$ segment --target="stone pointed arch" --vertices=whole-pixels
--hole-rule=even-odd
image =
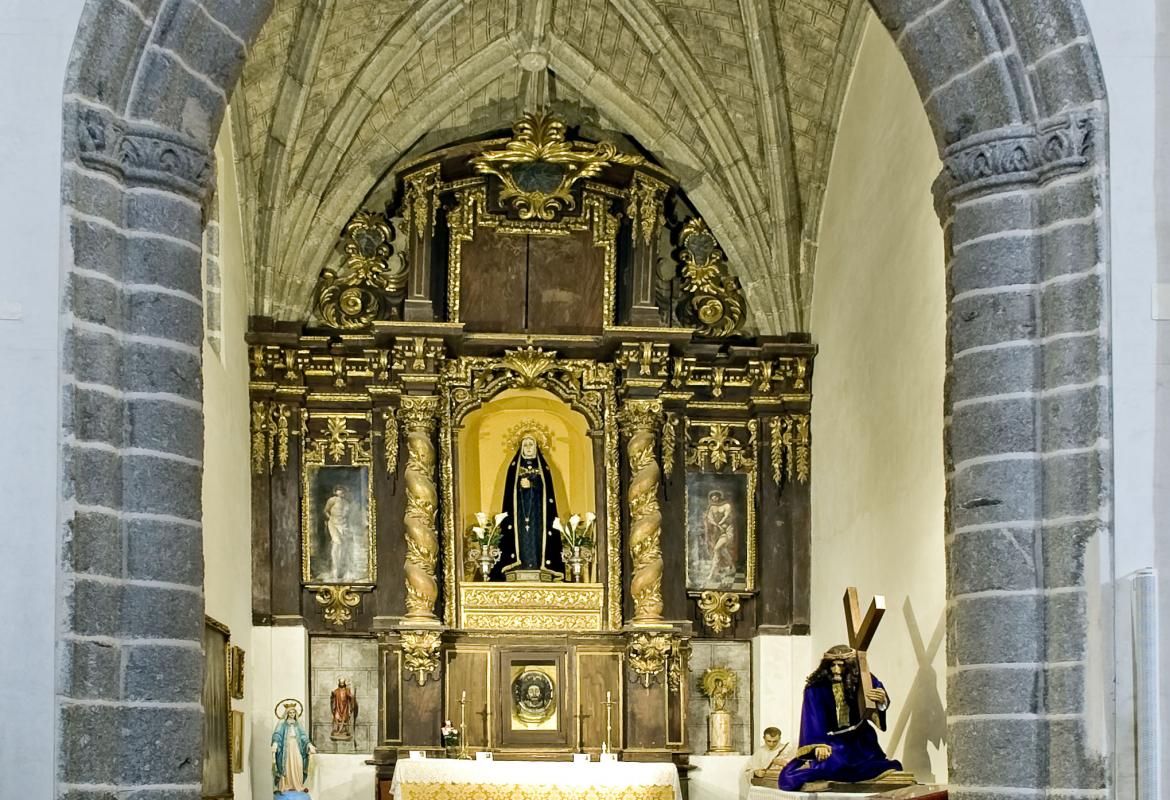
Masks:
[[[1090,569],[1107,575],[1111,488],[1106,223],[1105,98],[1101,74],[1079,0],[871,0],[914,73],[945,162],[936,190],[948,244],[949,366],[945,402],[948,475],[948,737],[954,798],[1105,796],[1104,745],[1089,738],[1088,717],[1102,712],[1089,698],[1103,668],[1095,659]],[[230,0],[87,0],[68,71],[64,94],[62,191],[67,235],[63,299],[61,482],[56,776],[59,798],[95,793],[198,798],[202,599],[200,313],[199,240],[212,175],[212,144],[247,50],[271,5]],[[1000,554],[1005,546],[1033,553],[1024,569]],[[458,3],[426,3],[433,19]],[[124,736],[91,737],[94,729],[128,731]],[[335,136],[348,128],[340,118],[330,129]]]

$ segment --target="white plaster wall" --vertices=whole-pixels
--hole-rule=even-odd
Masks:
[[[0,506],[4,515],[0,537],[0,720],[0,796],[48,798],[53,795],[55,589],[56,585],[58,400],[59,286],[64,253],[60,204],[61,135],[61,87],[83,0],[28,3],[0,0],[0,167]]]
[[[813,379],[811,657],[804,670],[827,648],[846,639],[841,599],[846,586],[857,586],[864,606],[875,593],[887,597],[887,611],[870,652],[870,665],[891,692],[889,731],[881,737],[889,752],[924,781],[945,778],[945,591],[942,428],[942,395],[945,355],[943,239],[930,188],[941,168],[925,114],[910,75],[890,37],[871,14],[846,98],[825,196],[811,318],[812,339],[820,346]]]
[[[250,428],[247,349],[244,339],[247,322],[247,286],[230,126],[224,126],[216,147],[223,325],[222,359],[205,341],[203,348],[203,397],[205,420],[203,489],[203,514],[206,614],[229,626],[232,643],[245,649],[245,697],[231,702],[234,708],[245,712],[245,755],[250,745],[248,734],[251,696],[257,684],[252,675],[259,671],[252,644],[251,587],[251,525]],[[235,799],[252,800],[252,788],[246,772],[235,776]]]
[[[252,643],[255,656],[255,667],[250,676],[253,681],[251,718],[245,721],[251,732],[252,747],[246,757],[251,772],[252,794],[254,798],[267,798],[272,794],[272,771],[271,736],[277,720],[274,711],[276,704],[285,698],[294,698],[306,705],[309,691],[308,656],[308,637],[306,629],[300,626],[283,626],[279,627],[255,627],[252,631]],[[311,772],[317,768],[311,759],[310,768]]]
[[[1113,351],[1114,543],[1114,575],[1101,575],[1102,591],[1116,593],[1115,642],[1103,641],[1100,659],[1114,666],[1116,688],[1111,765],[1118,797],[1135,797],[1132,677],[1132,623],[1128,576],[1140,568],[1154,566],[1158,569],[1161,651],[1170,641],[1170,496],[1165,479],[1170,476],[1170,349],[1170,322],[1154,320],[1153,292],[1156,282],[1170,282],[1166,245],[1170,230],[1170,164],[1166,156],[1170,139],[1170,10],[1164,0],[1083,0],[1105,76],[1109,116],[1111,312],[1110,330]],[[1170,721],[1164,717],[1170,695],[1170,678],[1165,660],[1161,665],[1161,786],[1170,786],[1170,761],[1165,750],[1170,741]],[[1163,308],[1158,316],[1170,316],[1170,308]]]

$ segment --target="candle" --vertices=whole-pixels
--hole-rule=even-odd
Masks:
[[[466,700],[466,690],[463,690],[461,696],[461,702],[465,702]]]
[[[607,704],[611,702],[611,692],[607,690],[607,697],[606,702]]]

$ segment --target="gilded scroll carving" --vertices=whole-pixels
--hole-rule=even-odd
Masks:
[[[656,622],[662,619],[663,604],[661,587],[663,566],[661,547],[662,516],[658,496],[661,480],[661,470],[656,457],[656,435],[662,415],[662,405],[660,400],[627,400],[622,410],[622,423],[628,437],[627,450],[630,473],[628,496],[630,511],[629,543],[632,567],[630,591],[634,603],[634,623]]]
[[[418,686],[423,687],[431,676],[439,670],[441,642],[440,634],[436,631],[406,631],[401,634],[402,648],[404,656],[404,664],[408,672],[412,673]]]
[[[741,609],[741,601],[739,595],[735,593],[721,592],[708,590],[702,592],[698,600],[698,608],[703,614],[703,622],[705,626],[715,633],[720,633],[731,625],[732,617]]]
[[[406,495],[404,521],[407,550],[405,564],[407,618],[436,620],[434,609],[438,594],[436,568],[439,552],[439,542],[436,524],[438,497],[435,479],[436,449],[433,440],[438,404],[438,397],[408,397],[402,398],[399,415],[405,430],[407,458],[404,476]]]
[[[326,268],[322,270],[315,298],[315,312],[325,324],[335,329],[348,330],[365,328],[374,320],[383,317],[391,295],[400,294],[405,287],[407,276],[404,260],[392,254],[392,232],[389,222],[382,214],[360,211],[347,224],[343,234],[346,259],[341,269]]]
[[[745,316],[746,306],[739,280],[730,274],[724,255],[705,223],[700,219],[692,219],[684,226],[680,235],[682,268],[681,288],[685,296],[678,313],[684,321],[695,326],[702,335],[713,337],[729,336],[741,327]]]

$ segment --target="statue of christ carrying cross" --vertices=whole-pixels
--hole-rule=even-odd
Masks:
[[[878,741],[874,724],[884,731],[889,698],[881,682],[869,673],[866,652],[884,610],[884,597],[875,597],[864,619],[860,622],[856,588],[850,587],[844,597],[850,644],[834,646],[825,652],[818,667],[807,679],[803,697],[799,745],[795,756],[779,774],[779,789],[793,791],[820,791],[831,781],[853,783],[872,780],[892,771],[901,772],[901,763],[887,758]]]

